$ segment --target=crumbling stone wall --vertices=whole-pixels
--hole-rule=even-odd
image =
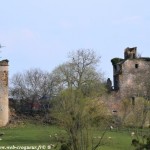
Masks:
[[[144,69],[146,70],[146,68],[150,65],[150,61],[146,61],[143,59],[127,59],[122,65],[122,72],[123,73],[119,74],[119,90],[122,96],[124,94],[128,95],[127,94],[131,96],[136,95],[135,90],[139,85],[136,84],[138,84],[135,79],[136,79],[137,75],[142,74],[142,73]],[[146,73],[145,71],[145,76],[146,74]],[[141,88],[143,88],[142,86]],[[141,77],[142,79],[142,76]]]
[[[124,52],[124,59],[130,59],[128,58],[133,59],[137,58],[137,47],[135,47],[131,48],[127,47]]]
[[[139,78],[140,74],[142,79],[142,74],[143,74],[143,78],[145,74],[146,75],[146,71],[150,72],[149,71],[150,67],[150,58],[148,57],[137,57],[137,48],[135,47],[131,48],[126,48],[124,51],[124,59],[120,58],[114,58],[111,60],[113,67],[113,71],[114,83],[113,90],[119,92],[121,96],[126,95],[132,96],[136,94],[135,89],[136,88],[139,86],[139,88],[141,87],[144,89],[142,86],[142,83],[137,82],[134,80],[138,78],[136,78],[137,74]],[[141,78],[140,81],[142,81]],[[143,72],[145,73],[144,75]]]
[[[9,109],[8,105],[9,107],[8,102],[8,60],[4,60],[0,61],[0,127],[3,126],[4,126],[8,123],[9,119]]]

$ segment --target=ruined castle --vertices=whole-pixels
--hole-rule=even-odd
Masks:
[[[135,47],[131,48],[126,48],[124,51],[124,58],[114,58],[111,60],[113,67],[113,86],[111,86],[111,89],[114,91],[121,93],[121,94],[128,90],[128,94],[130,91],[130,95],[136,94],[134,90],[138,85],[139,83],[134,80],[136,76],[140,73],[142,73],[143,69],[143,68],[149,70],[150,66],[150,58],[146,57],[137,56],[137,48]],[[109,78],[108,81],[109,87],[111,84],[111,82]],[[142,76],[141,77],[142,79]]]
[[[8,123],[9,119],[9,111],[8,96],[8,60],[4,60],[0,61],[0,127],[3,126],[4,126]]]

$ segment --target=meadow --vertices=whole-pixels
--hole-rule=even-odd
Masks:
[[[65,136],[65,131],[64,131],[58,127],[54,126],[47,125],[31,124],[22,124],[24,125],[20,125],[13,127],[5,127],[0,129],[0,133],[4,133],[0,140],[0,149],[35,149],[39,150],[46,149],[54,149],[59,150],[60,144],[58,141],[58,138]],[[121,132],[107,131],[104,137],[102,144],[103,145],[97,149],[102,150],[134,150],[134,148],[131,144],[132,137],[131,137],[130,133],[125,131]],[[102,131],[93,130],[93,138],[95,141],[99,138],[101,137]]]

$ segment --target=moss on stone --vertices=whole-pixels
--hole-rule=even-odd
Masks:
[[[112,66],[113,65],[115,65],[120,62],[124,60],[125,59],[119,58],[115,58],[111,59]]]

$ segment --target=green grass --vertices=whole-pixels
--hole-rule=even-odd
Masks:
[[[54,138],[53,138],[57,133],[59,137],[60,134],[64,134],[64,131],[59,128],[54,126],[42,125],[27,124],[25,125],[11,128],[9,127],[1,128],[0,131],[5,133],[0,142],[0,146],[35,146],[43,145],[47,147],[51,144],[56,144]],[[103,141],[103,146],[100,147],[99,150],[131,150],[135,149],[131,146],[131,138],[128,132],[107,132]],[[101,132],[94,131],[93,135],[96,137],[97,137],[101,136]],[[52,137],[49,136],[51,135]]]
[[[2,140],[0,142],[0,146],[34,146],[45,145],[46,147],[51,144],[54,144],[54,139],[53,141],[51,137],[50,139],[50,135],[52,135],[52,136],[61,131],[57,127],[53,126],[49,126],[39,125],[28,124],[28,125],[16,127],[14,128],[1,128],[0,132],[3,133],[3,132],[5,133],[2,138]]]
[[[103,146],[98,149],[103,150],[132,150],[134,149],[132,145],[131,147],[131,140],[132,140],[129,134],[125,132],[107,132],[104,138],[104,145],[101,145]]]

